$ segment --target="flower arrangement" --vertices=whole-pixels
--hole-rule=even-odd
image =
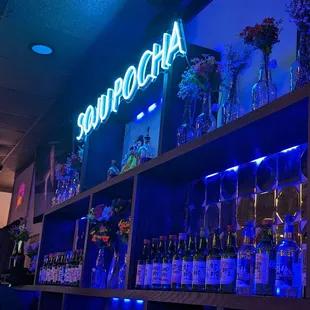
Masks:
[[[188,100],[201,99],[200,92],[201,94],[201,89],[197,80],[196,77],[194,69],[192,67],[188,67],[183,73],[182,75],[182,79],[178,86],[179,86],[179,90],[177,94],[180,99],[184,100]]]
[[[55,168],[55,176],[58,181],[62,181],[66,179],[66,177],[68,177],[67,169],[67,165],[65,164],[57,164]]]
[[[290,17],[290,21],[295,23],[299,29],[299,30],[308,32],[310,28],[310,1],[308,0],[289,0],[286,6],[286,10],[289,14]]]
[[[265,18],[261,24],[257,24],[254,26],[249,26],[245,27],[243,31],[238,35],[243,39],[245,44],[252,45],[263,52],[263,54],[268,56],[271,54],[273,46],[280,41],[279,39],[279,35],[282,29],[280,27],[282,23],[282,19],[277,21],[273,18]]]
[[[117,232],[118,235],[120,236],[122,243],[127,244],[128,242],[130,229],[131,227],[131,220],[130,216],[127,220],[125,219],[121,219],[119,222],[118,226],[119,230]]]
[[[130,209],[131,204],[131,200],[120,199],[112,200],[112,205],[108,206],[103,204],[98,205],[90,210],[88,217],[89,222],[93,225],[92,229],[90,230],[91,240],[93,242],[100,248],[107,247],[114,247],[116,243],[117,236],[119,235],[124,243],[127,236],[127,243],[129,230],[128,224],[125,219],[128,218],[128,214]],[[122,220],[123,224],[119,227]]]
[[[73,153],[67,158],[66,165],[67,173],[68,175],[72,175],[75,172],[80,170],[82,165],[83,160],[84,148],[79,146],[79,150],[75,153]]]
[[[245,46],[243,51],[237,50],[233,50],[232,44],[230,44],[225,46],[225,50],[223,66],[225,67],[228,73],[231,77],[235,77],[237,76],[245,70],[249,63],[250,58],[252,54],[253,49],[249,46]]]
[[[20,220],[20,224],[12,227],[9,231],[10,236],[13,241],[16,242],[23,241],[21,242],[26,242],[28,241],[30,236],[30,232],[28,228],[26,226],[26,220],[25,218],[21,218]]]
[[[202,54],[202,58],[197,57],[191,60],[194,66],[192,66],[195,77],[193,80],[198,82],[198,86],[202,89],[203,92],[213,92],[219,90],[219,86],[221,82],[221,70],[220,63],[216,61],[214,57],[207,54]]]

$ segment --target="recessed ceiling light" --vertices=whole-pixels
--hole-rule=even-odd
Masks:
[[[46,45],[40,44],[34,44],[30,46],[32,51],[36,53],[36,54],[45,55],[49,55],[53,53],[53,49],[50,47]]]

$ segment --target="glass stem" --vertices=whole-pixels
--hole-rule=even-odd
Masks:
[[[271,102],[270,101],[269,86],[269,55],[265,53],[264,54],[264,65],[265,77],[267,89],[267,103]]]

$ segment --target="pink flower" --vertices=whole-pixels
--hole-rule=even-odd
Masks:
[[[103,203],[102,205],[97,205],[94,209],[94,214],[97,219],[100,219],[102,216],[102,214],[104,207]]]

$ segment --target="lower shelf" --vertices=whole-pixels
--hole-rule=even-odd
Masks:
[[[111,298],[123,298],[165,303],[182,304],[208,306],[233,309],[245,309],[258,310],[277,309],[310,309],[310,299],[304,299],[282,298],[262,296],[240,296],[231,294],[218,294],[210,293],[188,292],[163,291],[147,290],[121,290],[82,288],[54,286],[28,285],[14,288],[18,290],[39,291],[56,293],[78,295],[94,297]]]

